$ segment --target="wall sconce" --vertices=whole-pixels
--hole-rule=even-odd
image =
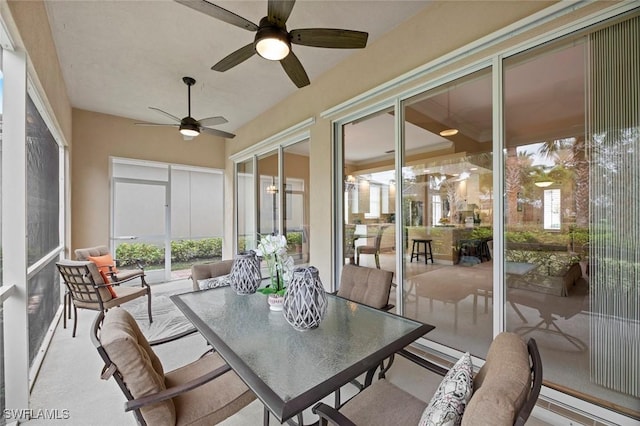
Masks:
[[[550,186],[555,182],[547,180],[543,180],[541,181],[537,181],[534,183],[536,187],[545,188]]]

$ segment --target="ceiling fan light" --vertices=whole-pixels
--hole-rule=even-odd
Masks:
[[[289,54],[291,47],[286,29],[273,25],[266,17],[261,20],[259,29],[256,34],[254,44],[256,52],[262,57],[269,60],[279,61],[284,58]]]
[[[288,44],[284,41],[278,38],[274,37],[269,37],[258,40],[255,46],[258,54],[262,57],[266,59],[271,60],[278,61],[286,57],[290,53],[290,48]]]
[[[439,134],[444,137],[453,136],[457,134],[459,132],[458,129],[452,128],[448,129],[446,129],[441,131]]]
[[[183,123],[185,124],[181,124],[179,128],[179,132],[183,135],[189,137],[195,137],[199,135],[199,129],[197,125],[192,124],[188,123]]]

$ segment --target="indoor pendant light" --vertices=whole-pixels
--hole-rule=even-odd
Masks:
[[[454,128],[449,128],[443,130],[439,132],[440,136],[445,137],[453,136],[457,134],[459,132],[458,129]],[[450,89],[448,89],[447,92],[447,121],[449,121],[450,117]]]

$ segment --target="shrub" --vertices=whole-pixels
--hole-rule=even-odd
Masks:
[[[198,240],[177,240],[171,242],[172,262],[189,262],[201,258],[222,257],[222,238],[217,238],[209,238]],[[146,243],[121,243],[116,250],[116,259],[118,259],[118,266],[127,267],[125,266],[135,265],[138,259],[147,265],[162,264],[165,259],[164,247]]]
[[[292,248],[297,245],[301,245],[302,243],[302,232],[291,232],[286,234],[286,238],[288,246]]]

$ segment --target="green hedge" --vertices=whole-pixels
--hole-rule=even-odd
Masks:
[[[222,257],[222,238],[208,238],[199,240],[179,240],[171,242],[172,262],[187,262],[199,259],[218,257]],[[121,243],[116,250],[116,257],[120,266],[124,267],[135,264],[136,260],[141,260],[145,265],[159,264],[165,261],[164,248],[153,244],[143,243]]]

